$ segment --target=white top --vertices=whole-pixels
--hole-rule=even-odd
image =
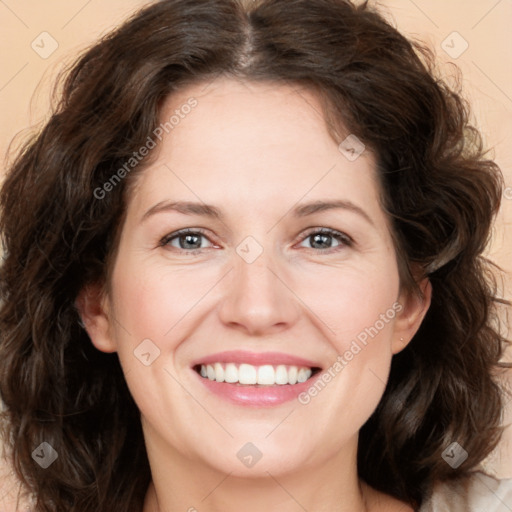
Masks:
[[[512,512],[512,478],[502,479],[497,479],[482,472],[477,472],[465,480],[441,483],[435,486],[431,497],[424,503],[419,512]]]

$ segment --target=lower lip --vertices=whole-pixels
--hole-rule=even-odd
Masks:
[[[224,382],[220,383],[201,376],[194,370],[193,371],[207,389],[222,398],[238,405],[252,407],[265,407],[276,406],[287,402],[297,398],[299,394],[307,390],[321,373],[319,372],[305,382],[294,384],[296,385],[276,385],[272,386],[252,385],[241,385],[237,383],[233,384]]]

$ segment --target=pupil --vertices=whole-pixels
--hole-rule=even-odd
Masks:
[[[183,235],[180,239],[185,247],[181,247],[185,249],[195,248],[199,248],[200,246],[200,241],[199,243],[199,247],[197,247],[197,241],[200,237],[196,235],[186,234],[188,235]],[[196,243],[194,243],[194,238],[196,241]]]
[[[313,235],[314,242],[313,246],[314,245],[318,242],[324,247],[330,247],[330,245],[328,242],[330,238],[330,235],[326,234],[315,234],[317,235]]]

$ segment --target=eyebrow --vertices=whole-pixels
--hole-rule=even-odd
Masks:
[[[212,218],[222,220],[223,216],[221,212],[217,207],[197,202],[190,202],[180,201],[176,202],[162,201],[150,208],[142,217],[141,221],[145,220],[149,217],[158,213],[165,212],[171,212],[173,211],[187,215],[198,215]]]
[[[350,211],[357,214],[366,220],[370,224],[374,227],[374,223],[370,216],[360,207],[350,201],[346,200],[324,201],[319,200],[297,206],[293,211],[294,216],[302,217],[314,214],[322,211],[326,211],[336,209],[342,209]]]
[[[158,203],[145,212],[141,220],[141,222],[158,213],[165,212],[176,212],[187,215],[197,215],[211,218],[219,220],[223,220],[224,217],[220,209],[214,206],[199,202],[178,201],[174,202],[167,201],[163,201]],[[292,210],[292,215],[300,218],[312,215],[319,212],[337,209],[342,209],[350,211],[360,216],[373,226],[375,225],[372,219],[363,209],[352,202],[347,200],[342,200],[326,201],[319,200],[298,205]]]

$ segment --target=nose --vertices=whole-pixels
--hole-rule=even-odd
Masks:
[[[277,264],[277,258],[271,258],[265,250],[255,261],[249,263],[238,255],[234,253],[234,268],[228,275],[224,287],[223,299],[219,311],[219,315],[222,322],[229,327],[238,329],[248,334],[255,336],[275,333],[290,327],[300,316],[300,304],[289,283],[283,268]]]

